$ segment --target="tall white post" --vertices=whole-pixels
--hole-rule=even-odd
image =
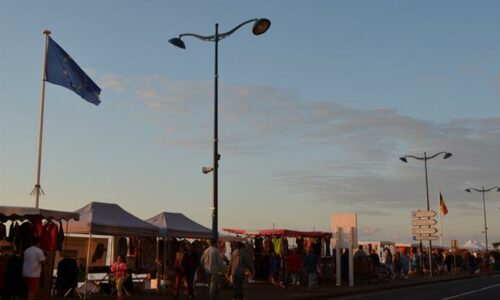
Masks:
[[[341,255],[340,251],[341,251],[342,232],[342,228],[338,227],[337,229],[336,236],[337,240],[336,243],[336,283],[337,287],[342,285],[341,280]]]
[[[40,194],[43,193],[41,186],[41,168],[42,146],[44,111],[45,85],[46,77],[46,69],[47,53],[49,37],[51,33],[48,29],[43,32],[45,36],[45,43],[43,59],[42,76],[42,81],[41,96],[39,118],[38,145],[37,158],[37,162],[36,183],[34,188],[31,193],[35,195],[35,208],[39,208],[39,202]]]
[[[350,287],[354,287],[354,274],[353,259],[353,255],[354,231],[354,227],[351,227],[351,234],[350,238],[348,252],[349,250],[349,260],[348,264],[349,268],[349,285]]]

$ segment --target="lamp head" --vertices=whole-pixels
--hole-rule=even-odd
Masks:
[[[444,156],[444,159],[446,159],[452,156],[452,153],[448,152],[446,152]]]
[[[468,188],[464,190],[467,191],[465,192],[471,193],[471,190]]]
[[[260,18],[255,21],[252,31],[254,35],[260,35],[266,32],[269,28],[271,24],[270,20],[265,18]]]
[[[202,170],[203,174],[205,174],[209,173],[213,171],[213,167],[208,167],[204,166],[203,168],[202,166]]]
[[[175,46],[180,48],[185,49],[185,45],[183,41],[179,38],[173,38],[169,40],[169,44],[170,43]]]
[[[407,161],[406,157],[400,157],[400,160],[405,163],[407,163]]]

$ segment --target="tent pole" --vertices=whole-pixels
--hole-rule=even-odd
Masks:
[[[88,299],[87,298],[87,290],[88,276],[89,268],[90,254],[90,250],[91,238],[92,234],[90,232],[89,234],[88,245],[86,262],[85,273],[84,293],[84,300]]]

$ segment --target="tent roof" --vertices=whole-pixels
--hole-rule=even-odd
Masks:
[[[71,219],[78,220],[79,218],[79,213],[61,211],[29,207],[2,206],[0,206],[0,221],[25,219],[32,216],[40,216],[45,219],[52,219],[59,220],[63,219],[67,220]]]
[[[212,234],[212,230],[199,224],[187,217],[181,213],[167,212],[163,212],[146,220],[149,223],[159,228],[159,232],[160,236],[165,237],[193,238],[211,238]]]
[[[223,228],[223,230],[231,233],[244,235],[257,236],[261,236],[276,235],[292,237],[332,237],[332,234],[330,232],[314,231],[303,231],[283,229],[269,229],[254,231],[252,231],[241,229]]]
[[[158,228],[129,213],[118,205],[113,203],[92,202],[75,212],[79,214],[80,218],[79,222],[70,222],[68,225],[68,233],[90,234],[113,235],[140,236],[156,236],[158,233]]]
[[[460,248],[472,251],[482,251],[486,249],[485,245],[482,243],[474,240],[469,240],[464,244],[460,247]]]

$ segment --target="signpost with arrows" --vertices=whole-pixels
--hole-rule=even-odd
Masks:
[[[412,211],[412,227],[413,239],[416,241],[423,241],[425,240],[430,241],[437,240],[439,237],[435,234],[439,231],[435,227],[431,227],[437,224],[437,220],[431,218],[437,215],[436,211],[430,210],[426,211],[422,211],[418,210],[419,211]]]

